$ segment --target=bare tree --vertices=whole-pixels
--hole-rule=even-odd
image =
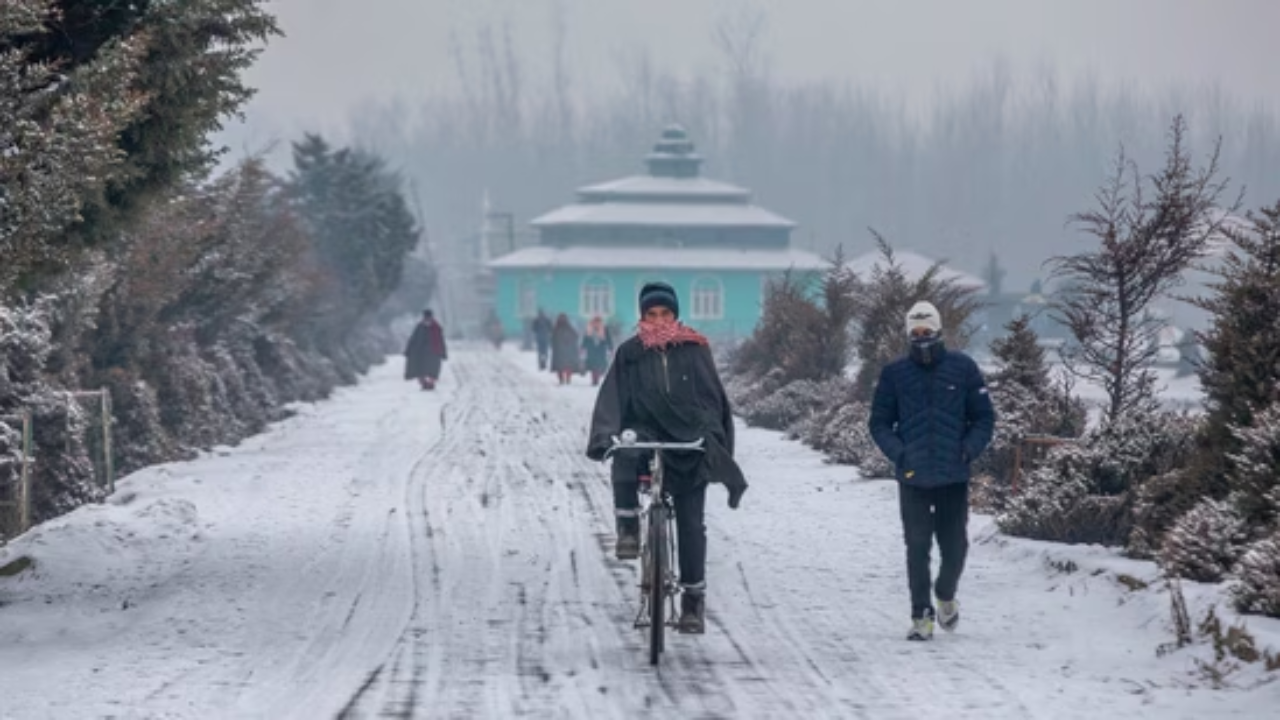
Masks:
[[[1071,373],[1102,385],[1108,399],[1104,414],[1108,424],[1154,400],[1155,388],[1151,367],[1158,351],[1157,334],[1161,323],[1149,313],[1153,301],[1180,285],[1182,273],[1205,252],[1210,240],[1220,235],[1227,213],[1220,212],[1219,204],[1229,181],[1219,178],[1219,141],[1203,168],[1194,169],[1185,145],[1186,125],[1181,115],[1176,117],[1171,126],[1163,171],[1147,179],[1148,193],[1135,163],[1120,149],[1110,178],[1096,193],[1097,208],[1073,216],[1071,221],[1100,242],[1096,250],[1073,255],[1057,256],[1047,262],[1055,276],[1071,286],[1054,301],[1055,314],[1069,329],[1076,341],[1064,347],[1063,356]],[[1240,207],[1238,198],[1228,213]]]
[[[767,26],[767,14],[752,3],[744,5],[736,5],[734,11],[727,13],[720,18],[713,31],[713,40],[729,64],[729,75],[736,79],[757,77],[762,73],[765,61],[762,45],[764,33]]]
[[[552,13],[553,31],[552,48],[552,81],[558,125],[559,138],[567,139],[572,137],[573,109],[571,94],[572,79],[566,54],[568,36],[567,21],[567,8],[562,0],[555,0]]]

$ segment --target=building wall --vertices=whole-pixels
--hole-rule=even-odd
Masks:
[[[639,320],[638,293],[645,282],[659,279],[675,287],[681,305],[681,319],[694,328],[714,337],[744,337],[752,332],[760,317],[763,290],[768,278],[782,275],[777,273],[687,270],[650,272],[634,270],[533,270],[501,269],[497,272],[496,309],[508,336],[519,336],[525,323],[540,307],[553,318],[563,311],[577,324],[585,323],[591,316],[584,290],[589,287],[605,290],[612,301],[612,311],[607,318],[625,329],[631,328]],[[694,291],[720,289],[720,310],[715,317],[702,316],[697,311]],[[521,294],[526,294],[523,304]]]

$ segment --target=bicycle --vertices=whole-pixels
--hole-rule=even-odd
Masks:
[[[677,576],[671,565],[676,553],[673,500],[663,484],[662,451],[678,450],[703,452],[704,439],[688,442],[639,442],[634,431],[624,430],[620,437],[613,437],[611,446],[605,455],[606,460],[618,451],[654,451],[649,463],[650,472],[647,483],[641,476],[640,511],[641,535],[641,599],[639,612],[633,625],[636,629],[649,628],[650,642],[650,664],[656,666],[664,649],[664,631],[668,624],[675,626],[675,602],[680,590]]]

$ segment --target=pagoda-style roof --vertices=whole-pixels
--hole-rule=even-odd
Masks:
[[[660,139],[646,158],[648,173],[583,187],[577,190],[578,201],[535,218],[530,224],[542,230],[557,227],[614,227],[767,228],[788,231],[795,226],[794,222],[752,203],[750,189],[702,177],[699,170],[704,159],[698,154],[683,128],[673,124],[664,130]]]
[[[793,248],[732,249],[696,247],[666,248],[656,254],[651,248],[629,247],[566,247],[536,246],[522,249],[490,262],[488,267],[511,269],[603,269],[614,270],[635,269],[654,270],[671,269],[737,271],[820,271],[828,266],[827,261],[813,253]]]
[[[654,227],[793,228],[793,222],[758,206],[742,204],[723,204],[607,202],[568,205],[537,218],[530,224],[541,229],[550,226],[607,226]]]
[[[751,196],[751,191],[738,186],[701,177],[683,178],[657,177],[649,175],[638,175],[580,188],[577,192],[583,202],[693,202],[749,203]]]

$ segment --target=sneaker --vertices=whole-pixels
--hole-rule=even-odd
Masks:
[[[951,632],[957,629],[960,617],[958,602],[954,600],[948,601],[939,600],[938,604],[937,617],[938,624],[944,631]]]
[[[617,538],[615,551],[618,560],[633,560],[638,558],[640,549],[639,526],[639,518],[631,517],[617,518]]]
[[[684,634],[705,634],[705,596],[685,591],[681,596],[681,614],[676,627],[677,631]]]
[[[922,617],[913,619],[912,623],[912,627],[907,636],[907,639],[913,641],[927,641],[932,638],[934,629],[934,620],[932,611],[931,610]]]

